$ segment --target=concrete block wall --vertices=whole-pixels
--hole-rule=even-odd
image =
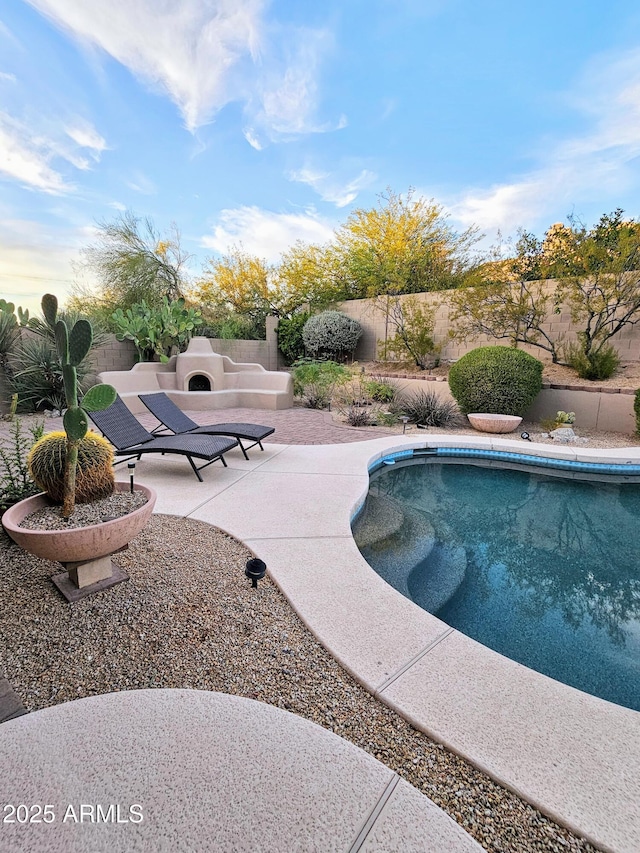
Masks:
[[[385,328],[385,312],[377,308],[373,299],[345,301],[337,308],[362,324],[364,331],[354,355],[355,360],[362,361],[376,360],[383,357],[383,340],[394,336],[394,330],[391,323]],[[414,298],[435,310],[434,339],[441,347],[441,358],[446,361],[454,361],[469,351],[480,346],[500,344],[508,345],[508,341],[481,336],[461,342],[450,340],[449,331],[453,325],[450,319],[449,293],[445,292],[414,294]],[[627,326],[611,340],[623,363],[640,362],[640,323],[639,326]],[[552,334],[553,338],[568,343],[576,340],[576,333],[581,325],[572,323],[571,312],[563,305],[559,314],[551,314],[543,328]],[[539,347],[521,347],[541,360],[550,360],[550,355]],[[412,297],[400,296],[401,302]]]

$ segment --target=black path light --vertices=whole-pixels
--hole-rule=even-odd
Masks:
[[[252,558],[246,561],[245,576],[252,581],[252,587],[257,588],[258,584],[258,580],[264,578],[266,571],[266,564],[260,558]]]
[[[521,439],[528,441],[531,441],[530,437],[528,432],[525,431],[521,433]]]
[[[135,462],[129,462],[127,466],[129,471],[130,489],[130,493],[133,494],[134,490],[134,479],[135,469],[136,465]]]

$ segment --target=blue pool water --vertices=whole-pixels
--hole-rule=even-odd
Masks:
[[[597,477],[516,466],[498,467],[495,462],[424,459],[401,461],[373,474],[365,508],[354,523],[354,536],[369,564],[394,587],[448,624],[489,647],[529,667],[589,693],[640,711],[640,484],[632,478]]]

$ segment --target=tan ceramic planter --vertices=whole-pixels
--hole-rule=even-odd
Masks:
[[[144,492],[148,498],[147,503],[127,515],[99,524],[65,530],[32,530],[19,527],[20,522],[31,513],[45,506],[52,505],[51,500],[42,494],[23,500],[6,510],[2,518],[2,523],[9,536],[23,549],[41,558],[64,563],[84,562],[112,554],[127,544],[144,528],[153,510],[156,499],[156,491],[146,486],[136,483],[135,490]],[[128,491],[129,483],[115,483],[116,491]]]
[[[469,421],[473,428],[479,431],[490,433],[506,433],[514,431],[520,424],[523,418],[516,416],[512,416],[499,414],[481,413],[472,413],[467,415]]]

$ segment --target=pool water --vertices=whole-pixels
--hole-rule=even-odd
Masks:
[[[513,466],[425,459],[397,464],[372,474],[369,495],[363,512],[354,523],[354,537],[369,564],[394,587],[452,627],[520,663],[574,687],[629,708],[640,710],[640,484],[602,476],[596,480]]]

